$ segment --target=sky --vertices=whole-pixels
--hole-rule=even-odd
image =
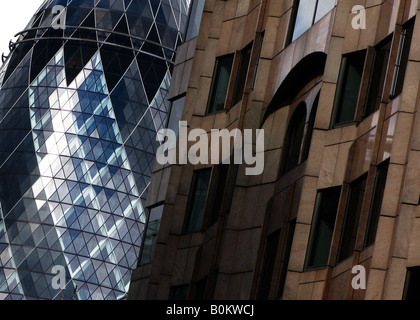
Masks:
[[[24,30],[33,15],[43,2],[43,0],[2,0],[0,3],[0,58],[3,51],[6,56],[9,52],[8,46],[9,40],[14,39],[14,35],[20,31]],[[0,64],[1,66],[1,59]]]

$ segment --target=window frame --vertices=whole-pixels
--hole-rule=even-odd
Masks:
[[[296,107],[293,111],[288,124],[286,133],[285,137],[279,176],[283,176],[301,164],[301,160],[302,150],[305,138],[305,129],[307,113],[307,105],[305,101],[301,101]],[[291,155],[293,150],[296,151],[299,147],[299,153],[297,159],[293,162],[293,166],[290,168]],[[301,136],[299,140],[300,141],[299,145],[293,142],[298,138],[297,133]],[[295,146],[296,150],[292,149]]]
[[[392,51],[393,33],[391,33],[377,44],[374,48],[373,53],[372,63],[370,67],[368,85],[365,98],[362,117],[363,119],[368,117],[375,112],[380,109],[380,106],[383,100],[384,94],[387,79],[387,71],[389,68]],[[377,68],[381,68],[382,74],[384,75],[383,79],[379,79],[382,83],[378,87],[379,92],[375,93],[378,94],[380,91],[380,100],[378,105],[375,104],[370,100],[373,99],[372,95],[375,94],[373,90],[374,83],[378,83],[378,81],[375,81],[378,72]],[[382,69],[383,65],[381,66],[377,65],[378,56],[382,49],[386,47],[389,44],[389,49],[387,57],[384,62],[385,70]],[[379,96],[375,97],[378,98]]]
[[[216,57],[210,88],[207,104],[206,111],[206,115],[210,115],[219,113],[226,112],[229,101],[228,101],[232,77],[233,72],[234,74],[235,55],[233,52],[228,54]],[[222,59],[231,59],[231,63],[229,73],[229,77],[227,82],[226,93],[224,99],[224,104],[222,109],[218,110],[214,107],[217,90],[216,86],[219,84],[220,71],[219,67]]]
[[[356,247],[359,231],[360,224],[360,220],[363,216],[362,211],[366,196],[366,192],[368,185],[368,174],[367,172],[362,175],[354,180],[349,184],[349,188],[347,196],[346,207],[344,214],[343,221],[341,226],[341,230],[340,239],[338,247],[336,265],[346,260],[352,256]],[[354,240],[353,248],[344,256],[346,257],[342,256],[343,252],[343,244],[346,239],[345,238],[347,229],[349,221],[349,218],[353,218],[353,225],[354,226],[348,226],[353,229],[349,230],[356,233],[356,237]],[[357,209],[352,213],[350,207],[354,201],[353,197],[354,187],[358,185],[364,182],[363,192],[358,195],[361,196],[361,206],[358,211]],[[349,215],[351,214],[355,215],[353,217]],[[352,236],[352,234],[349,235]]]
[[[203,226],[205,228],[211,227],[213,225],[217,222],[222,212],[225,199],[228,195],[226,194],[227,184],[229,176],[229,172],[231,164],[222,164],[217,165],[213,166],[209,186],[207,197],[207,202],[204,209]]]
[[[280,246],[281,236],[281,229],[279,229],[266,236],[264,250],[262,262],[258,284],[258,287],[256,296],[257,300],[267,300],[270,296],[270,292],[272,288],[276,262]]]
[[[307,123],[305,124],[306,128],[306,132],[304,134],[304,138],[302,146],[301,157],[300,155],[301,159],[300,162],[302,163],[308,160],[309,156],[310,148],[312,142],[313,132],[314,130],[316,117],[318,109],[320,96],[320,92],[319,91],[312,103],[312,105]]]
[[[210,188],[213,169],[211,167],[207,168],[204,168],[193,171],[193,176],[191,180],[190,188],[187,205],[185,213],[183,226],[182,231],[183,234],[189,234],[203,231],[204,222],[206,210],[206,206],[209,195],[209,190]],[[193,203],[196,191],[196,187],[197,175],[205,171],[209,171],[209,181],[207,185],[206,198],[202,209],[201,216],[201,220],[200,227],[196,229],[191,228],[191,220],[193,212],[192,213],[193,207]]]
[[[358,111],[360,103],[362,93],[361,90],[365,78],[366,66],[369,62],[369,55],[368,50],[364,49],[356,51],[350,52],[343,55],[342,56],[339,72],[333,106],[333,111],[332,111],[330,128],[332,129],[355,124],[358,123],[357,118]],[[354,112],[352,120],[339,121],[339,116],[343,107],[344,93],[345,87],[348,79],[348,73],[349,57],[355,55],[363,55],[363,62],[360,64],[363,64],[358,91],[358,95],[355,102],[354,108]]]
[[[307,249],[305,260],[305,270],[316,270],[323,269],[328,266],[329,260],[331,253],[331,248],[334,239],[335,227],[337,220],[340,204],[341,197],[343,190],[342,185],[334,187],[318,190],[316,198],[315,203],[311,225],[311,227]],[[333,193],[338,192],[337,205],[335,211],[335,215],[333,227],[331,234],[330,243],[328,249],[328,255],[326,260],[324,264],[315,265],[310,263],[310,262],[315,251],[313,251],[316,245],[315,241],[317,238],[319,231],[319,224],[322,214],[321,212],[322,202],[326,200],[323,199],[329,195],[323,193]],[[329,196],[327,200],[332,200]]]
[[[409,59],[409,54],[413,40],[414,27],[416,18],[414,17],[405,23],[402,27],[399,41],[398,46],[398,50],[397,55],[394,62],[394,71],[389,95],[389,99],[391,100],[399,96],[402,92],[404,86],[405,78],[406,73]],[[408,46],[406,41],[407,39],[407,31],[408,33]],[[405,63],[402,68],[402,62]],[[404,50],[407,49],[407,51]]]
[[[240,51],[236,54],[238,62],[237,70],[235,70],[234,76],[234,85],[232,93],[232,97],[230,102],[230,106],[232,107],[241,101],[246,88],[247,80],[250,69],[251,60],[253,51],[253,41],[252,41]],[[247,62],[246,67],[243,63],[246,56],[247,58]]]
[[[149,212],[148,213],[147,224],[145,225],[144,234],[142,238],[141,253],[140,251],[138,262],[138,267],[146,266],[153,263],[157,244],[158,240],[161,223],[165,206],[164,202],[160,202],[156,204],[145,209]],[[150,259],[145,261],[145,255],[144,257],[145,251],[146,241],[149,235],[152,240],[150,255]],[[159,217],[155,218],[151,221],[152,215],[152,210],[161,208],[161,212],[159,213]],[[151,223],[156,223],[153,225],[157,225],[157,229],[155,233],[150,234],[149,232]]]
[[[379,224],[380,214],[381,213],[384,196],[389,169],[390,160],[389,158],[377,165],[375,176],[374,184],[372,192],[370,196],[371,200],[370,202],[369,213],[367,219],[365,232],[363,244],[363,249],[375,244],[375,240],[377,233],[377,229]],[[377,208],[377,212],[374,212],[375,208],[375,203],[378,190],[379,184],[381,178],[384,178],[383,188],[381,192],[382,194],[379,201],[380,203]],[[371,219],[376,218],[374,230],[370,230],[373,221]],[[374,232],[373,233],[373,241],[369,239],[370,231]],[[381,176],[382,170],[385,170],[384,176]]]
[[[289,29],[286,39],[286,45],[288,45],[295,41],[299,38],[306,32],[315,24],[325,16],[332,10],[336,7],[338,1],[334,1],[334,6],[329,10],[322,16],[317,20],[316,21],[319,4],[321,0],[315,0],[315,5],[314,9],[312,13],[312,18],[310,27],[307,29],[301,34],[294,39],[294,35],[296,27],[297,18],[298,18],[300,2],[303,0],[295,0],[293,4],[290,22]]]

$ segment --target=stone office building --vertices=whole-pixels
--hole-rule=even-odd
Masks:
[[[420,267],[420,130],[418,110],[420,70],[420,25],[417,0],[206,0],[198,36],[179,49],[170,93],[173,109],[171,118],[187,121],[189,130],[200,127],[210,133],[211,129],[265,129],[265,170],[260,176],[245,175],[246,165],[155,165],[147,203],[150,217],[139,267],[133,273],[129,299],[415,299],[419,297]],[[351,283],[357,275],[359,288]],[[362,288],[364,271],[366,276],[366,288]],[[351,271],[358,265],[357,274]]]

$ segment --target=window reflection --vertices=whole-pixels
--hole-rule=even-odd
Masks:
[[[335,5],[335,1],[337,0],[324,0],[320,1],[318,0],[317,9],[314,22],[315,23],[317,22],[330,11],[332,10]]]
[[[307,0],[303,1],[299,1],[299,3],[296,18],[296,22],[294,27],[294,31],[292,41],[296,40],[296,39],[300,36],[307,30],[311,27],[313,21],[313,17],[315,12],[316,4],[317,0]]]
[[[303,1],[297,0],[295,4],[297,8],[295,15],[295,20],[293,34],[291,41],[292,42],[294,41],[310,28],[313,24],[317,22],[331,10],[332,10],[335,5],[335,0],[307,0]]]

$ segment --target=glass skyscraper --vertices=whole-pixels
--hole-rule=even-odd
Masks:
[[[176,47],[182,41],[190,0],[48,0],[41,6],[15,44],[11,45],[11,53],[0,71],[0,299],[122,299],[128,290],[132,270],[136,265],[145,222],[144,203],[157,147],[156,132],[165,125],[168,103],[166,99]],[[65,268],[65,287],[55,289],[52,283],[58,274],[53,270],[57,265]],[[65,28],[53,28],[53,23],[57,17],[54,6],[65,6]]]

